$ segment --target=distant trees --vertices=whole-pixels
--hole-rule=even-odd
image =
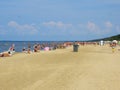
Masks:
[[[119,40],[120,42],[120,34],[118,35],[113,36],[106,38],[102,39],[104,40],[108,41],[106,40],[110,41],[115,40]]]

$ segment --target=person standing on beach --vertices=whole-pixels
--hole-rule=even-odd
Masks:
[[[28,48],[27,53],[30,54],[31,52],[31,48],[30,44],[28,44]]]
[[[116,43],[113,42],[111,45],[112,51],[113,54],[115,51]]]
[[[38,51],[38,47],[36,43],[33,47],[34,48],[34,52],[37,52]]]
[[[104,41],[102,39],[100,42],[100,46],[103,46],[104,45]]]
[[[37,44],[37,49],[39,53],[41,48],[40,44]]]

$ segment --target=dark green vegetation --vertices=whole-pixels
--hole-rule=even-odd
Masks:
[[[102,40],[107,41],[117,40],[120,41],[120,34],[117,35],[113,36],[112,36],[105,38],[104,38],[93,40],[90,41],[98,41]]]

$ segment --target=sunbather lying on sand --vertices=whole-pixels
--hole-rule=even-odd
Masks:
[[[10,52],[2,52],[4,53],[0,53],[0,57],[8,57],[12,55]]]

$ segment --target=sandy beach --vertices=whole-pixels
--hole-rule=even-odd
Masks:
[[[112,53],[111,47],[107,46],[93,46],[87,45],[89,46],[80,46],[79,51],[80,52],[73,52],[73,48],[69,47],[65,49],[59,49],[51,51],[42,51],[38,53],[27,54],[23,53],[18,53],[10,57],[1,57],[0,60],[0,90],[120,90],[120,51],[118,51],[119,46],[118,48],[117,46],[115,53]]]

